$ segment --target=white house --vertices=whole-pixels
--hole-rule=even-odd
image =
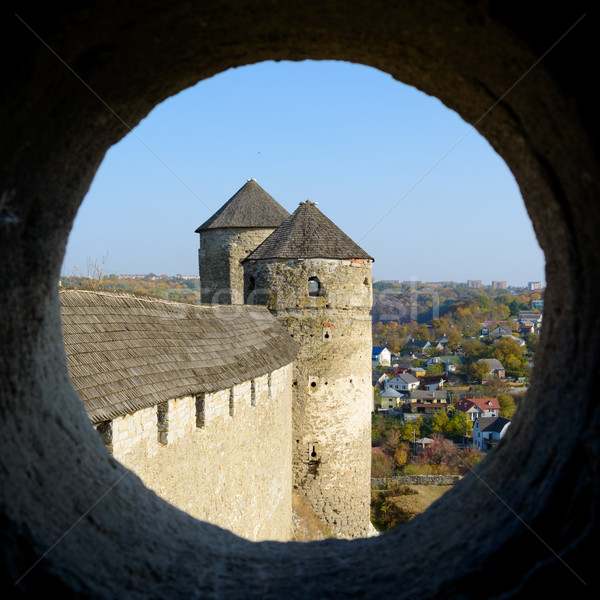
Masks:
[[[372,367],[381,366],[391,366],[391,354],[390,350],[384,347],[373,346],[372,351]]]
[[[389,380],[387,385],[393,389],[399,391],[411,391],[416,389],[419,387],[420,381],[416,377],[409,373],[402,373]]]
[[[504,436],[510,424],[509,420],[502,417],[478,417],[475,421],[473,427],[473,446],[478,448],[483,451],[487,451],[493,448]]]

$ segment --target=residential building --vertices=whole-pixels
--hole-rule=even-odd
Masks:
[[[404,414],[419,414],[425,417],[431,417],[440,411],[446,411],[448,408],[447,400],[444,398],[437,398],[425,398],[421,399],[417,398],[411,398],[410,401],[403,403],[402,408]]]
[[[473,446],[485,452],[490,450],[497,445],[500,440],[504,437],[511,423],[509,420],[502,417],[478,417],[473,424]]]
[[[447,381],[447,377],[442,375],[434,375],[430,376],[421,377],[421,389],[425,391],[431,391],[442,390],[444,385]]]
[[[410,400],[424,401],[429,400],[447,401],[447,392],[440,390],[414,390],[410,392]]]
[[[389,380],[388,386],[395,390],[400,391],[409,391],[416,390],[419,386],[420,382],[415,376],[410,373],[401,373]]]
[[[499,379],[505,379],[505,368],[499,360],[495,359],[481,359],[477,361],[478,363],[485,362],[489,367],[491,375],[495,376]]]
[[[427,366],[440,363],[444,365],[446,373],[452,373],[457,372],[460,367],[465,364],[466,360],[462,357],[457,355],[453,355],[449,356],[445,356],[435,357],[430,358],[427,362]]]
[[[380,398],[381,398],[380,407],[381,410],[393,410],[398,408],[402,402],[403,395],[394,389],[389,387],[384,391],[382,392]]]
[[[387,347],[373,346],[372,351],[372,367],[383,366],[391,366],[391,353]]]
[[[466,413],[469,418],[469,420],[474,421],[478,418],[482,417],[487,418],[498,417],[500,409],[499,401],[495,398],[473,398],[469,399],[463,398],[456,403],[455,408],[460,411]]]
[[[490,339],[494,339],[506,336],[512,337],[514,331],[507,325],[500,324],[488,333]]]

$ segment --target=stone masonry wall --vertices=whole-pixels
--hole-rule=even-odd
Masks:
[[[249,302],[266,303],[301,347],[295,364],[293,382],[294,395],[293,414],[294,489],[306,495],[315,511],[338,537],[357,537],[370,535],[370,457],[372,388],[371,383],[371,262],[312,259],[293,261],[247,261],[246,266],[246,282],[252,277],[256,289],[247,292]],[[309,296],[308,280],[318,277],[322,296]]]
[[[406,475],[404,476],[397,476],[385,478],[371,478],[371,486],[378,489],[384,489],[396,485],[454,485],[463,478],[459,475]]]
[[[202,302],[208,304],[243,304],[244,275],[241,261],[245,258],[273,232],[273,228],[262,229],[254,228],[234,228],[230,229],[211,229],[203,230],[200,234],[199,263],[199,271]]]
[[[143,451],[146,456],[151,457],[157,453],[159,444],[157,413],[156,407],[150,407],[116,419],[112,420],[112,452],[114,456],[123,456],[134,450],[139,451]]]
[[[112,421],[112,445],[114,457],[137,474],[146,485],[166,500],[195,517],[221,526],[251,540],[289,540],[292,532],[291,482],[291,381],[293,369],[291,364],[274,372],[219,392],[170,400],[161,404]]]

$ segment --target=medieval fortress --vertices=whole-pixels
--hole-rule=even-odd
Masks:
[[[306,200],[291,215],[251,179],[196,232],[200,234],[199,265],[203,304],[189,305],[123,294],[69,290],[61,292],[63,332],[71,379],[108,451],[161,497],[195,517],[219,525],[251,540],[289,540],[293,534],[292,493],[303,495],[334,536],[350,538],[370,535],[370,463],[372,259],[313,204]]]

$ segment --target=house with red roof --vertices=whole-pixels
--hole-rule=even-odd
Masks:
[[[500,408],[499,402],[497,398],[475,398],[467,399],[465,398],[456,403],[455,408],[467,414],[470,420],[473,421],[480,417],[487,418],[499,416]]]

